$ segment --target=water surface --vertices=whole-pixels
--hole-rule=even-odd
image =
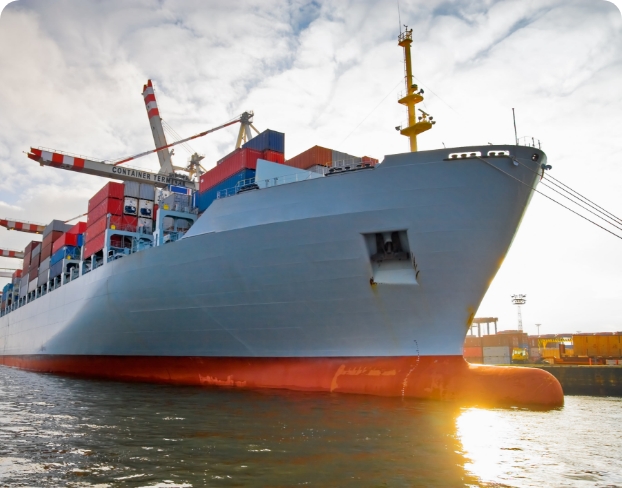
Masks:
[[[85,380],[32,373],[0,367],[0,486],[81,487],[326,486],[400,487],[405,486],[538,486],[622,486],[622,398],[566,397],[565,408],[547,411],[464,408],[445,403],[349,395],[166,386]]]

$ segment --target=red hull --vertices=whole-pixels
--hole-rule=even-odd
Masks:
[[[563,405],[564,400],[561,385],[551,374],[536,368],[471,365],[460,356],[330,358],[247,358],[112,356],[2,356],[0,364],[33,371],[112,379],[190,385],[209,385],[248,388],[275,388],[308,391],[334,392],[455,401],[465,404],[557,407]]]

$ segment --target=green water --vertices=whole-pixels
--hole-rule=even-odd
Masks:
[[[452,404],[360,396],[271,391],[245,391],[92,381],[38,374],[0,367],[0,486],[109,487],[298,486],[436,486],[441,487],[464,486],[622,486],[622,398],[567,397],[565,408],[549,411],[461,408]]]

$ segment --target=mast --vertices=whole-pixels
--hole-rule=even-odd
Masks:
[[[424,100],[423,96],[424,90],[419,90],[417,85],[413,83],[411,54],[412,34],[412,29],[407,29],[398,36],[398,45],[404,48],[405,70],[405,84],[406,90],[405,95],[398,100],[398,103],[407,106],[408,112],[408,126],[400,129],[400,134],[409,138],[411,152],[417,152],[417,135],[432,128],[435,123],[430,115],[420,109],[421,114],[417,122],[416,111],[416,105]]]

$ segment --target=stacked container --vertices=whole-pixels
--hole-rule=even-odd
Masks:
[[[51,257],[55,243],[64,236],[67,231],[73,227],[70,225],[58,220],[54,220],[49,224],[47,225],[43,233],[43,240],[41,246],[40,261],[37,276],[37,287],[44,285],[48,281],[49,277],[50,263]],[[31,279],[34,279],[33,271],[31,268],[30,273]]]
[[[299,169],[308,170],[316,166],[331,167],[342,167],[351,165],[362,164],[373,166],[377,164],[379,160],[366,156],[362,158],[338,151],[333,150],[319,146],[315,146],[286,161],[285,164]]]
[[[64,266],[64,262],[72,260],[80,261],[81,253],[81,248],[83,241],[83,236],[86,231],[87,225],[85,222],[79,222],[73,226],[60,238],[54,243],[50,263],[49,279],[53,279],[61,274]]]
[[[141,192],[140,190],[141,184],[137,182],[124,182],[124,192],[123,213],[120,222],[116,223],[117,228],[131,232],[135,232],[138,225],[139,207],[139,203]]]
[[[138,210],[137,231],[144,233],[152,233],[154,229],[153,220],[155,216],[154,213],[155,189],[154,185],[145,184],[141,183],[139,189]]]
[[[124,184],[113,182],[109,182],[89,200],[87,219],[87,226],[84,235],[84,240],[83,259],[89,258],[95,253],[101,251],[105,246],[105,232],[107,228],[115,228],[122,223],[123,210],[125,193]]]
[[[261,159],[282,164],[285,160],[284,155],[285,134],[272,130],[266,130],[244,144],[241,148],[234,151],[218,161],[216,166],[202,175],[200,179],[199,192],[195,197],[194,205],[202,212],[217,198],[218,192],[225,190],[234,189],[239,182],[254,178],[258,159]]]

